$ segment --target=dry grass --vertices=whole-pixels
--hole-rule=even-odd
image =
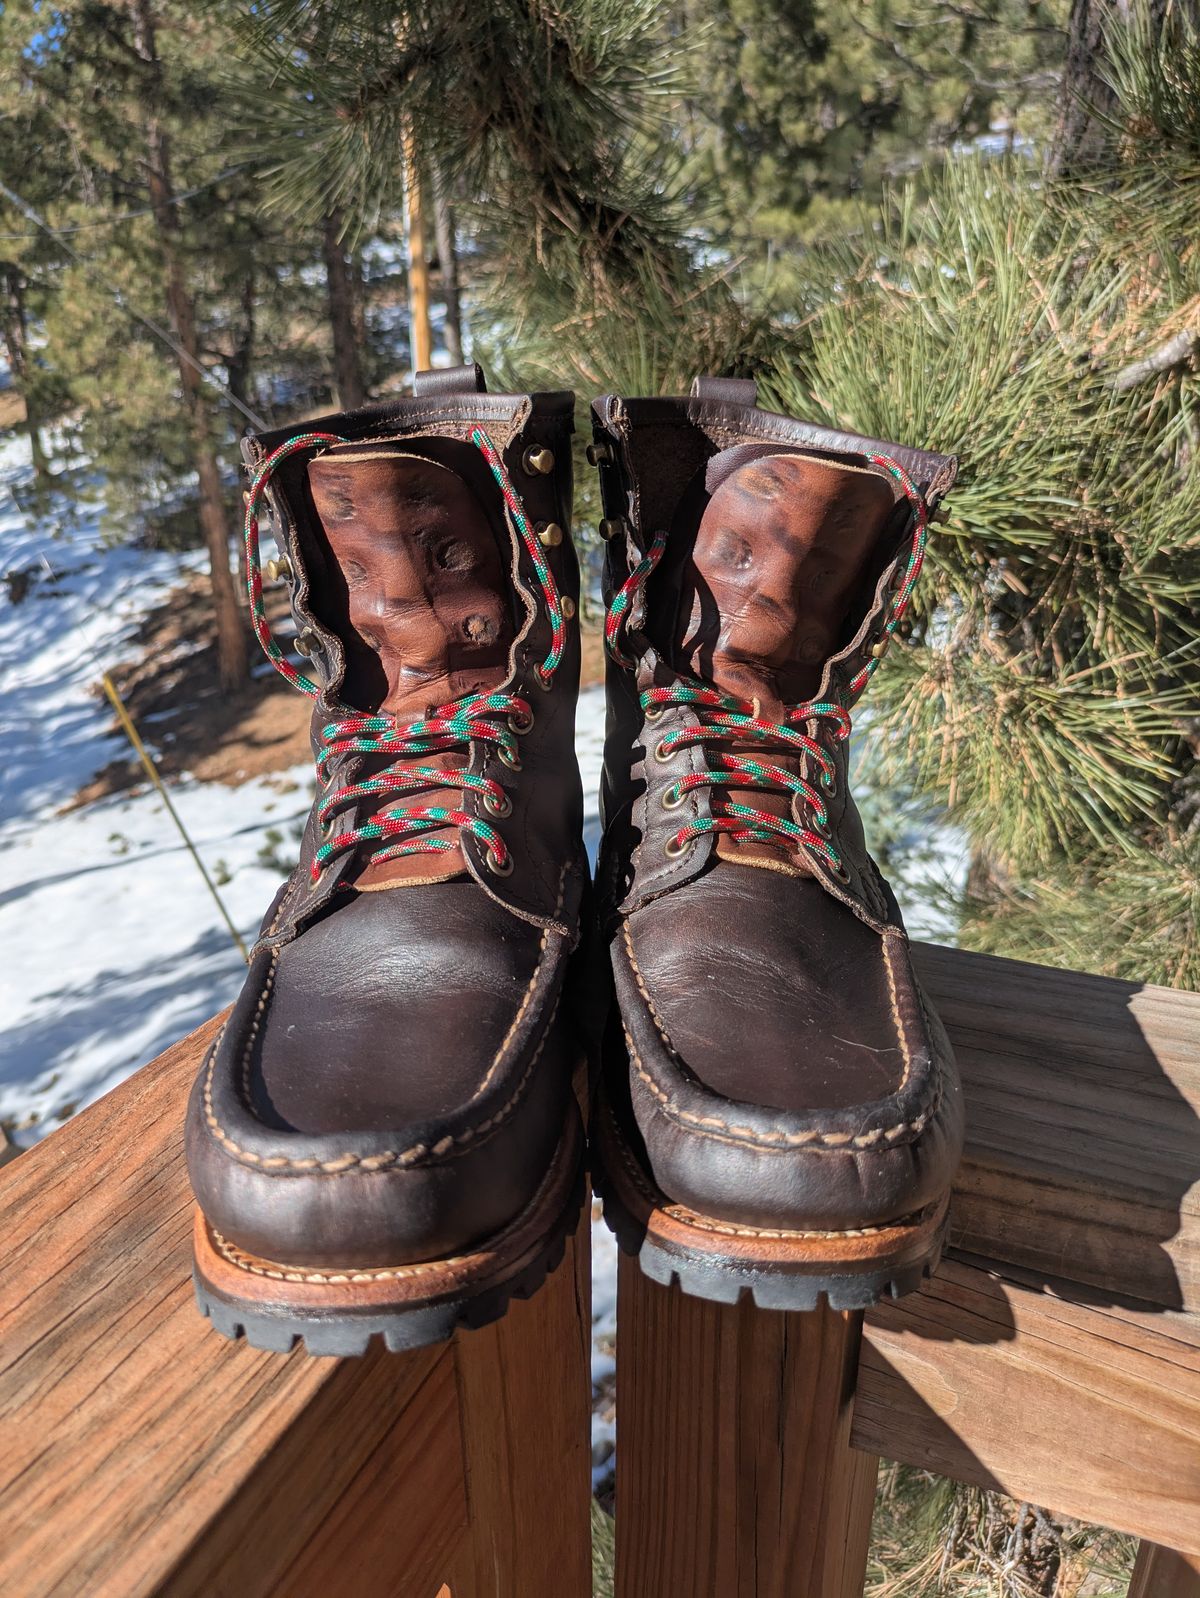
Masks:
[[[865,1598],[1125,1598],[1137,1541],[1110,1531],[1056,1518],[1031,1505],[946,1481],[924,1472],[887,1464],[881,1473],[877,1496]]]

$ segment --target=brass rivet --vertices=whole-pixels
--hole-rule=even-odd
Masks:
[[[569,596],[563,596],[561,600],[561,609],[563,617],[568,620],[572,619],[576,615],[577,607],[575,601]]]
[[[539,523],[536,529],[538,540],[544,547],[551,548],[559,546],[563,540],[563,531],[560,525],[554,522]]]
[[[281,555],[267,560],[265,569],[268,577],[272,582],[291,580],[292,570],[289,560],[286,555]]]
[[[613,459],[613,453],[611,447],[605,442],[593,442],[586,447],[586,456],[588,463],[594,467],[610,463]]]
[[[548,475],[554,470],[555,460],[553,452],[544,446],[531,446],[525,450],[523,458],[523,466],[527,473],[539,475]]]
[[[609,541],[623,534],[625,527],[624,521],[620,519],[606,519],[600,521],[598,530],[602,539]]]
[[[892,635],[888,634],[876,642],[871,649],[871,654],[874,659],[879,660],[883,658],[886,654],[890,645]]]
[[[307,657],[311,655],[318,642],[315,634],[311,631],[306,629],[297,636],[295,642],[296,651],[301,655]]]

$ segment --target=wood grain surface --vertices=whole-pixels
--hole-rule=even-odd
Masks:
[[[967,1105],[967,1154],[955,1185],[951,1237],[964,1252],[1025,1267],[1167,1308],[1200,1310],[1200,996],[925,945],[913,950],[918,972],[949,1032],[962,1073]]]
[[[809,1314],[759,1311],[749,1302],[726,1307],[654,1285],[624,1256],[619,1265],[618,1426],[616,1505],[618,1598],[859,1598],[864,1578],[878,1461],[849,1447],[850,1408],[861,1317],[822,1310]]]
[[[919,1294],[867,1313],[851,1436],[858,1447],[1055,1510],[1193,1552],[1200,1552],[1200,1322],[1191,1315],[1085,1302],[1073,1284],[1007,1279],[967,1261],[950,1258]]]
[[[580,1325],[587,1323],[587,1228],[539,1297],[515,1308],[513,1320],[410,1355],[333,1360],[261,1352],[216,1336],[194,1308],[190,1278],[191,1199],[183,1166],[181,1135],[185,1098],[215,1020],[0,1171],[6,1245],[0,1277],[0,1494],[6,1510],[0,1548],[0,1590],[9,1598],[202,1594],[207,1598],[353,1593],[359,1598],[431,1598],[446,1581],[454,1598],[583,1598],[588,1545],[587,1358]],[[497,1536],[493,1515],[526,1516]]]
[[[1189,1556],[1149,1543],[1143,1543],[1140,1548],[1128,1592],[1127,1598],[1200,1598],[1200,1556]]]

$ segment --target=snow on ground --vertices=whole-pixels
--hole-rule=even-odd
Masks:
[[[106,704],[92,691],[101,671],[119,661],[142,615],[203,561],[202,554],[168,554],[106,544],[99,527],[99,481],[85,473],[64,471],[57,491],[33,514],[27,445],[15,439],[0,444],[0,574],[31,573],[25,596],[0,600],[0,723],[5,755],[0,780],[0,1119],[24,1145],[35,1141],[234,998],[245,966],[164,805],[152,788],[103,800],[63,815],[57,813],[81,785],[125,750]],[[249,942],[294,852],[311,792],[311,769],[304,766],[234,788],[184,778],[171,786],[173,800],[243,937]],[[869,837],[886,838],[893,882],[915,934],[946,937],[954,930],[947,903],[964,876],[965,854],[959,836],[922,810],[870,789],[860,774],[855,783],[867,813]],[[594,1386],[612,1379],[617,1257],[610,1235],[597,1221],[593,1239]],[[585,832],[593,860],[599,836],[597,800],[604,727],[603,689],[591,688],[580,697],[577,744],[586,800]],[[611,1472],[613,1422],[598,1413],[592,1424],[596,1480]]]

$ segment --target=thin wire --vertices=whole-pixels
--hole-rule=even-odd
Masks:
[[[78,625],[76,631],[85,650],[100,675],[101,683],[123,730],[164,804],[168,813],[192,858],[243,960],[249,963],[248,949],[197,848],[172,800],[152,757],[144,744],[111,676],[100,660],[94,643]],[[39,551],[41,561],[53,583],[59,580],[54,567],[44,551]]]
[[[156,207],[152,205],[68,227],[51,229],[52,236],[58,239],[154,214]],[[174,196],[166,203],[173,206],[180,205],[215,186],[226,179],[246,169],[248,163],[241,163],[225,170],[208,182]],[[27,240],[38,236],[38,231],[24,233],[0,233],[0,242]]]
[[[115,302],[129,317],[142,325],[170,348],[178,359],[186,363],[215,388],[258,429],[265,430],[268,425],[265,420],[243,403],[226,384],[181,346],[165,328],[127,303],[122,289],[70,246],[61,240],[43,216],[4,183],[0,181],[0,193],[28,219],[48,235],[57,239],[64,252],[90,276],[108,290]]]

